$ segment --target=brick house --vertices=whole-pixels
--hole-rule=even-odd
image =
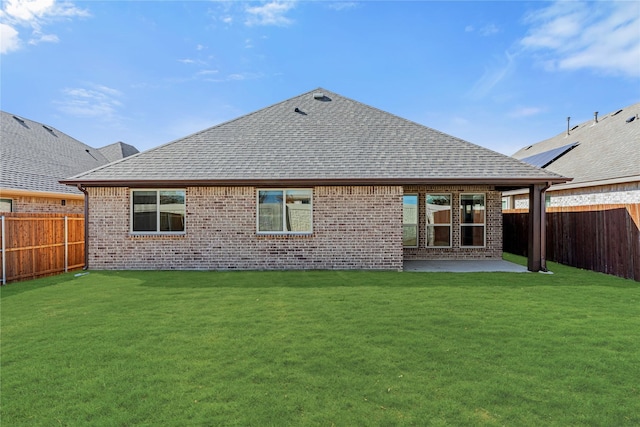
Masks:
[[[640,103],[637,103],[600,116],[596,112],[593,119],[573,126],[568,122],[567,130],[553,137],[523,148],[516,152],[513,157],[555,173],[573,177],[572,181],[551,186],[546,192],[546,203],[548,207],[557,207],[614,204],[629,204],[640,203],[640,117]],[[505,192],[503,202],[503,208],[527,208],[529,202],[527,189]]]
[[[119,142],[99,149],[95,149],[50,126],[5,112],[0,112],[0,212],[37,213],[55,213],[80,214],[84,212],[84,194],[76,188],[60,184],[59,180],[103,165],[138,151],[135,147]]]
[[[532,188],[538,200],[545,185],[568,181],[563,177],[322,89],[317,89],[120,161],[61,181],[86,191],[88,211],[88,266],[97,269],[379,269],[402,270],[404,259],[499,259],[502,254],[501,192],[506,189]]]

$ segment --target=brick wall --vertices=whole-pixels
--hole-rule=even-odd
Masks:
[[[89,268],[94,269],[380,269],[401,270],[403,258],[402,241],[402,186],[368,186],[364,187],[315,187],[313,194],[313,234],[300,236],[256,235],[256,187],[187,187],[186,192],[186,234],[178,236],[134,236],[130,234],[130,190],[126,188],[89,188]]]
[[[502,223],[501,192],[495,191],[494,186],[455,186],[443,185],[441,186],[404,186],[404,194],[418,194],[418,210],[419,214],[418,231],[419,240],[418,248],[404,248],[404,260],[452,259],[502,259]],[[480,193],[485,194],[486,212],[486,246],[482,248],[460,248],[460,197],[461,193]],[[427,248],[425,235],[426,221],[426,194],[450,193],[452,197],[452,248],[432,247]]]
[[[20,196],[7,196],[6,198],[11,199],[13,212],[20,213],[56,213],[79,214],[84,213],[84,201],[79,199],[71,198],[66,199],[62,198],[44,197]]]

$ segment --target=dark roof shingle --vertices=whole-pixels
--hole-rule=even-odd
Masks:
[[[122,142],[117,142],[97,149],[111,162],[117,161],[135,154],[139,153],[139,150],[133,146]]]
[[[502,180],[567,181],[561,177],[484,148],[322,89],[309,92],[104,167],[69,178],[65,182],[91,185],[133,182],[161,182],[174,181],[208,183],[287,181],[384,182],[393,180],[411,182],[478,180],[490,182]]]
[[[75,188],[60,184],[57,180],[110,163],[107,159],[97,150],[75,139],[52,127],[5,112],[0,112],[0,134],[1,138],[0,149],[0,188],[59,193],[75,193],[82,194]]]
[[[553,150],[571,143],[578,143],[575,147],[544,168],[548,171],[573,177],[572,185],[583,182],[590,182],[627,177],[640,176],[640,119],[628,120],[640,113],[640,102],[599,117],[597,124],[594,119],[580,124],[570,131],[569,135],[565,132],[530,146],[521,149],[513,155],[514,158],[522,159]]]

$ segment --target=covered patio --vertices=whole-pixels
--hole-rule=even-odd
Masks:
[[[462,273],[477,272],[500,272],[523,273],[529,272],[527,267],[504,260],[410,260],[404,262],[404,272],[458,272]]]

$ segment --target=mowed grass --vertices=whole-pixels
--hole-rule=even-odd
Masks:
[[[640,283],[552,264],[554,274],[343,272],[95,272],[80,277],[70,274],[3,286],[1,291],[1,423],[7,426],[140,426],[408,426],[412,425],[603,426],[640,426]]]

